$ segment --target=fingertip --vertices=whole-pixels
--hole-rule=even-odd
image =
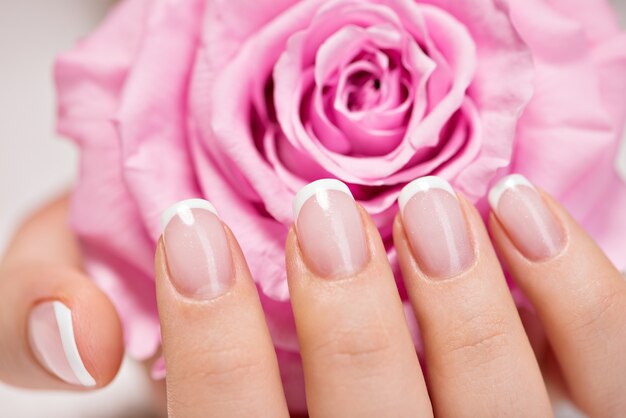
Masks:
[[[402,264],[410,261],[413,264],[415,264],[415,260],[414,260],[410,249],[410,245],[408,241],[400,213],[398,213],[395,217],[392,228],[392,232],[394,244],[397,254],[398,252],[399,262]]]
[[[0,268],[0,293],[2,300],[0,307],[0,379],[12,385],[33,389],[57,389],[72,390],[103,387],[114,379],[120,366],[123,354],[123,332],[116,310],[102,290],[84,274],[80,249],[74,235],[67,225],[68,198],[63,196],[35,213],[20,227],[8,248]]]
[[[466,196],[459,192],[456,193],[465,216],[466,221],[472,231],[471,232],[475,235],[479,233],[486,233],[486,227],[482,217],[476,206],[468,200]]]
[[[355,201],[356,210],[362,226],[365,250],[367,256],[364,265],[356,271],[352,273],[339,275],[332,279],[344,279],[361,275],[373,271],[373,269],[390,269],[386,250],[379,231],[373,219],[365,209]],[[311,262],[308,258],[299,238],[296,225],[294,223],[289,230],[285,242],[285,258],[287,269],[287,276],[290,287],[292,287],[304,277],[327,280],[328,278],[317,271],[311,266]]]
[[[489,233],[491,237],[493,245],[498,253],[502,255],[506,255],[505,259],[506,258],[510,257],[510,252],[512,251],[518,253],[514,246],[511,242],[506,232],[496,215],[492,210],[489,214],[487,224]]]
[[[12,364],[4,363],[1,368],[2,378],[11,384],[22,387],[40,389],[92,389],[104,387],[111,382],[118,372],[124,352],[122,327],[116,310],[105,294],[81,273],[63,268],[43,268],[23,273],[21,287],[9,287],[4,290],[17,297],[9,308],[13,313],[13,324],[4,323],[2,344],[14,353]],[[49,275],[47,282],[35,281],[45,272]]]
[[[372,260],[378,260],[384,256],[386,260],[387,253],[379,230],[370,214],[359,204],[357,202],[357,207],[361,217],[362,222],[365,228],[365,233],[368,244],[370,255]]]
[[[301,262],[302,258],[301,250],[299,247],[298,240],[294,224],[289,229],[285,242],[285,259],[287,266],[288,270],[297,262]]]
[[[75,294],[72,300],[72,318],[76,335],[76,341],[77,347],[86,369],[94,379],[92,388],[100,388],[106,386],[114,379],[118,372],[122,362],[124,353],[123,331],[120,319],[114,306],[105,294],[99,289],[95,287],[86,288]]]
[[[286,239],[285,244],[286,253],[292,254],[293,252],[297,250],[298,245],[297,244],[297,237],[295,229],[295,225],[293,225],[289,228]]]
[[[234,272],[234,281],[243,280],[250,284],[254,284],[244,253],[237,239],[229,226],[223,223],[224,228],[231,254]]]
[[[161,236],[158,241],[155,249],[155,253],[154,262],[155,272],[157,276],[162,273],[162,272],[166,267],[164,256],[163,243],[163,237]]]
[[[285,261],[287,276],[287,281],[290,297],[293,301],[295,295],[299,294],[299,290],[304,284],[302,278],[303,277],[308,274],[308,268],[306,265],[302,251],[299,245],[297,236],[294,224],[289,229],[285,243]]]

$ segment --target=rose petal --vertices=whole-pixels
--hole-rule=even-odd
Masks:
[[[304,384],[304,376],[301,357],[299,352],[295,352],[282,350],[275,350],[280,368],[281,379],[289,410],[294,415],[301,414],[306,416],[307,408]]]
[[[517,124],[520,113],[528,103],[532,95],[533,65],[529,49],[520,38],[511,22],[506,5],[490,0],[469,1],[445,0],[428,0],[434,7],[429,8],[433,15],[443,14],[442,10],[446,10],[462,22],[469,32],[476,46],[476,56],[477,67],[468,93],[473,100],[480,113],[482,132],[482,142],[479,155],[454,181],[455,186],[475,202],[486,193],[487,186],[498,170],[509,165],[512,153]],[[437,19],[428,20],[431,36],[445,28]]]
[[[120,3],[98,29],[70,52],[60,56],[56,62],[55,77],[59,100],[59,133],[74,139],[81,148],[80,159],[80,175],[72,198],[71,221],[85,248],[85,268],[111,299],[122,320],[127,350],[134,358],[143,359],[152,355],[159,343],[160,335],[153,289],[152,274],[153,244],[146,235],[138,209],[126,186],[121,170],[122,160],[119,140],[112,122],[127,75],[142,40],[143,26],[152,5],[150,1],[135,0]]]
[[[295,194],[312,179],[327,178],[331,176],[330,173],[325,172],[320,166],[306,155],[292,147],[280,132],[271,132],[266,135],[265,142],[265,151],[269,162],[273,167],[280,178],[291,191]]]
[[[572,20],[578,22],[584,26],[588,39],[593,42],[600,41],[618,35],[620,31],[619,23],[615,11],[609,1],[605,0],[598,0],[591,2],[587,0],[546,0],[546,3],[550,5],[558,14],[568,17]]]
[[[338,71],[338,69],[348,64],[351,59],[371,41],[380,48],[388,48],[386,49],[398,48],[401,41],[400,35],[393,26],[388,24],[380,25],[380,29],[375,25],[365,28],[353,24],[349,24],[340,28],[334,33],[329,36],[319,47],[316,52],[314,69],[315,73],[315,82],[318,88],[322,88],[333,73]]]
[[[202,39],[203,48],[206,48],[211,59],[211,71],[223,68],[238,51],[241,45],[250,36],[277,17],[284,11],[298,3],[299,0],[210,0],[210,5],[207,9],[202,27],[203,28]],[[322,0],[310,1],[308,3],[321,3]]]
[[[583,29],[576,22],[558,14],[541,1],[527,0],[533,4],[533,17],[527,14],[528,2],[512,2],[511,16],[520,34],[532,49],[536,66],[535,95],[520,120],[514,168],[528,175],[531,180],[540,180],[542,186],[558,197],[562,196],[597,164],[598,159],[602,157],[607,147],[615,142],[614,122],[610,118],[598,89],[598,77],[595,66],[591,59]],[[547,33],[552,42],[546,43],[536,33]],[[561,158],[564,150],[568,151],[567,158]],[[574,149],[570,144],[577,144]]]
[[[603,190],[596,198],[594,207],[589,210],[587,215],[579,220],[585,229],[596,241],[619,270],[626,271],[626,244],[623,233],[626,229],[626,217],[623,210],[626,206],[626,181],[618,175],[616,171],[610,170],[610,164],[604,172],[604,180],[593,175],[593,184],[587,181],[583,190],[588,190],[592,187],[599,187]],[[615,154],[608,153],[607,164],[611,163]],[[575,205],[579,201],[580,196],[576,196],[569,204]]]
[[[303,90],[302,81],[297,71],[282,71],[283,68],[297,68],[299,61],[297,51],[302,49],[305,35],[299,34],[291,38],[287,49],[294,52],[290,54],[284,53],[276,66],[276,72],[280,71],[280,81],[284,88],[279,89],[277,84],[275,103],[283,105],[277,108],[277,114],[287,137],[296,146],[300,146],[327,170],[337,177],[349,183],[377,185],[391,183],[388,179],[412,158],[416,149],[436,143],[438,139],[437,133],[462,102],[465,91],[471,80],[474,66],[473,44],[464,28],[453,19],[438,15],[432,18],[437,20],[458,43],[447,45],[454,71],[460,72],[455,77],[454,87],[443,103],[439,106],[406,138],[406,142],[385,156],[379,157],[361,157],[357,158],[341,155],[319,146],[319,142],[309,137],[308,133],[294,109],[298,109],[298,103],[292,103],[299,97],[297,92]],[[370,5],[360,5],[358,9],[361,17],[364,11],[370,11]],[[318,35],[322,30],[311,27],[309,31]],[[416,6],[411,12],[420,14],[420,9]],[[334,16],[350,16],[345,14],[334,13]],[[438,33],[443,33],[443,27]],[[382,9],[377,6],[374,10]],[[287,80],[292,80],[290,85]],[[330,24],[325,22],[326,27]]]
[[[293,93],[298,91],[305,92],[303,76],[307,68],[312,68],[317,58],[317,52],[331,36],[346,26],[352,25],[354,14],[358,14],[361,25],[368,24],[373,25],[381,23],[391,24],[400,22],[389,8],[369,3],[346,2],[329,2],[314,14],[309,26],[301,32],[296,31],[290,36],[285,49],[275,64],[274,73],[275,86],[274,97],[277,118],[286,137],[296,149],[311,150],[299,141],[300,134],[297,130],[303,130],[302,125],[298,126],[300,117],[299,112],[301,95]],[[341,41],[343,35],[355,29],[347,29],[338,35],[337,42]],[[338,48],[331,43],[326,46],[332,50]],[[326,69],[322,68],[322,73],[316,73],[316,77],[320,77]],[[343,48],[353,48],[356,46],[351,44]],[[318,88],[324,81],[317,81]]]
[[[259,153],[254,142],[249,128],[250,108],[241,108],[250,102],[250,92],[254,92],[253,102],[257,109],[265,109],[265,84],[273,66],[289,36],[308,23],[318,6],[315,2],[305,1],[294,6],[261,29],[254,38],[242,45],[237,55],[213,78],[211,71],[214,57],[205,55],[206,60],[202,63],[203,67],[196,69],[194,73],[195,84],[192,90],[192,109],[201,136],[206,143],[205,150],[213,155],[215,161],[225,161],[233,167],[232,171],[240,173],[259,195],[267,211],[279,222],[289,224],[292,220],[290,202],[293,195],[277,178],[276,174]],[[198,96],[201,92],[212,91],[210,101]],[[255,71],[250,73],[249,62],[257,63]]]
[[[148,276],[116,255],[110,253],[101,242],[96,243],[84,242],[82,246],[85,270],[108,296],[115,307],[122,320],[125,346],[127,351],[132,358],[142,361],[153,356],[161,343],[160,326],[157,309],[154,283],[152,279],[153,275]],[[129,247],[128,252],[134,252]]]
[[[620,33],[619,35],[597,44],[592,53],[592,57],[598,73],[600,93],[607,111],[613,119],[616,132],[623,132],[626,119],[626,33]]]
[[[622,206],[604,207],[612,204],[623,205],[624,184],[618,179],[614,164],[626,111],[626,50],[618,47],[624,44],[616,38],[603,41],[597,53],[592,55],[586,28],[578,22],[560,14],[542,1],[512,2],[512,18],[520,34],[532,48],[537,69],[536,92],[521,120],[513,169],[522,173],[551,193],[566,205],[576,219],[585,225],[618,265],[626,265],[625,246],[608,231],[610,225],[617,229],[622,223],[615,211]],[[553,38],[551,43],[543,43],[537,33],[546,33]],[[533,15],[528,14],[529,9],[534,10]]]
[[[211,154],[207,152],[205,142],[213,142],[216,138],[207,138],[200,135],[200,131],[193,121],[190,132],[193,156],[199,182],[204,196],[213,203],[223,220],[233,231],[248,262],[252,276],[261,289],[263,294],[274,300],[283,301],[288,300],[289,296],[286,278],[284,259],[284,244],[290,223],[283,224],[268,216],[264,216],[255,203],[247,200],[245,195],[239,193],[237,187],[233,187],[221,171]],[[288,207],[291,202],[291,198],[283,200],[283,205]]]
[[[186,127],[187,92],[190,72],[193,68],[204,1],[195,0],[182,7],[173,2],[161,2],[153,8],[143,38],[141,50],[135,59],[127,80],[117,116],[118,129],[120,133],[124,162],[124,177],[140,210],[151,237],[156,241],[161,234],[160,218],[163,211],[176,202],[188,198],[200,197],[187,148]],[[167,65],[161,64],[164,56],[168,56]]]

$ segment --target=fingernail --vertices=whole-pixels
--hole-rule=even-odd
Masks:
[[[67,383],[89,387],[96,386],[95,380],[86,369],[82,360],[75,340],[71,310],[65,305],[58,301],[40,303],[34,307],[30,315],[28,332],[30,344],[33,352],[40,363],[49,371]]]
[[[359,211],[348,187],[342,182],[332,179],[323,179],[311,183],[300,190],[294,198],[293,205],[297,236],[308,266],[319,276],[329,278],[354,274],[361,270],[366,264],[369,257],[364,229]]]
[[[184,296],[201,300],[213,299],[227,292],[233,283],[233,275],[230,249],[223,225],[217,215],[215,208],[207,201],[199,199],[191,199],[179,202],[168,209],[163,213],[162,220],[163,238],[169,274],[175,288]]]
[[[470,241],[464,216],[456,194],[448,182],[440,177],[430,176],[417,179],[405,186],[401,192],[398,200],[403,224],[415,258],[423,272],[433,278],[445,279],[460,274],[474,263],[474,251]]]
[[[564,246],[566,241],[565,234],[561,226],[532,184],[524,177],[518,174],[514,174],[504,178],[492,188],[489,194],[489,201],[493,211],[506,230],[514,244],[523,255],[529,259],[537,261],[550,258],[559,253]]]

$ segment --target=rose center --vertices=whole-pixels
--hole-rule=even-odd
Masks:
[[[348,79],[347,96],[347,100],[346,107],[352,112],[356,112],[369,109],[374,107],[380,103],[381,97],[380,91],[381,87],[381,81],[371,73],[360,72],[353,75]]]

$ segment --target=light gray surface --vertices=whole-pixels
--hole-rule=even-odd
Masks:
[[[5,246],[10,234],[24,214],[43,201],[70,186],[76,171],[76,153],[70,144],[58,140],[54,134],[54,99],[50,71],[54,56],[71,45],[76,37],[87,33],[103,15],[110,0],[22,0],[18,1],[0,0],[0,253]],[[81,394],[37,393],[9,388],[0,383],[0,416],[21,418],[138,416],[135,411],[147,402],[148,390],[146,382],[138,366],[127,361],[120,375],[110,387],[93,394]],[[626,27],[626,0],[613,0],[622,17],[622,22]],[[572,410],[566,408],[558,412],[560,418],[577,416]],[[621,169],[626,173],[626,147],[622,147]]]

